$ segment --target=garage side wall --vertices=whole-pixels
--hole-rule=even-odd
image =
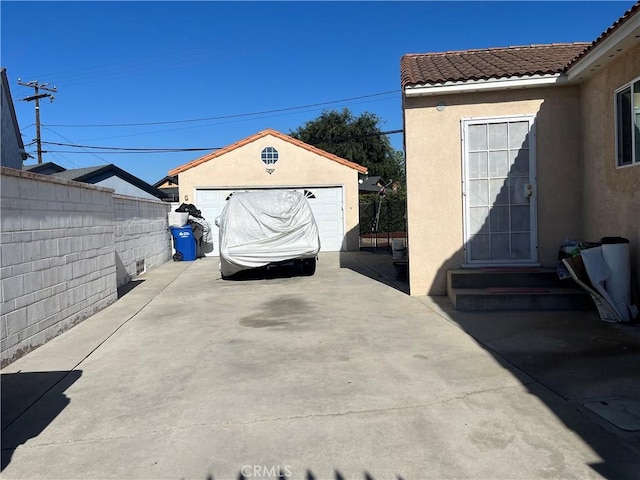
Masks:
[[[278,138],[270,136],[266,136],[185,171],[179,174],[179,198],[181,202],[193,203],[195,199],[195,191],[199,188],[227,188],[302,187],[339,186],[343,188],[346,241],[347,250],[359,250],[358,173],[351,168]],[[261,151],[267,147],[274,147],[278,152],[278,161],[273,165],[266,166],[261,159]],[[267,173],[266,168],[274,169],[272,173]]]
[[[405,133],[407,172],[407,203],[410,286],[412,295],[446,295],[446,270],[460,267],[464,262],[462,171],[463,154],[461,140],[461,120],[476,117],[495,117],[531,114],[535,115],[537,161],[538,257],[542,266],[554,266],[557,261],[557,250],[564,238],[579,238],[582,232],[580,218],[580,164],[579,91],[572,87],[551,87],[514,91],[405,98]],[[439,104],[445,107],[440,111],[435,107]]]
[[[640,47],[637,47],[619,58],[583,85],[581,90],[582,120],[584,135],[583,154],[584,176],[584,202],[583,217],[585,228],[585,236],[587,240],[598,241],[605,236],[622,236],[630,240],[632,274],[634,278],[637,292],[640,296],[640,164],[622,168],[616,168],[615,95],[617,89],[640,77]]]

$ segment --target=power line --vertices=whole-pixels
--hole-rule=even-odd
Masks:
[[[73,143],[73,141],[57,132],[52,129],[47,127],[42,127],[47,130],[52,131],[51,132],[69,142]],[[86,153],[92,155],[97,158],[103,161],[107,161],[106,160],[97,155],[96,152],[91,152],[84,150],[84,152],[69,152],[70,153]],[[67,153],[67,152],[61,151],[52,151],[55,153]]]
[[[174,153],[184,151],[188,150],[170,150],[166,151],[162,150],[155,151],[149,150],[151,151],[106,151],[88,152],[84,151],[62,150],[45,150],[44,153],[84,154],[98,154],[102,155],[109,154],[153,154]],[[100,160],[106,161],[102,159]]]
[[[235,118],[245,117],[296,110],[313,107],[328,105],[379,96],[387,95],[395,93],[399,93],[399,90],[393,90],[391,91],[381,92],[372,94],[331,101],[315,103],[306,105],[254,112],[193,119],[165,121],[150,122],[130,123],[106,124],[52,124],[47,126],[62,127],[86,128],[103,127],[122,127],[141,126],[160,125],[186,123]]]
[[[128,153],[126,154],[139,153],[168,153],[185,152],[208,151],[220,150],[225,147],[161,147],[157,148],[149,147],[114,147],[104,146],[84,145],[73,143],[49,142],[42,142],[43,144],[81,149],[85,150],[81,152],[70,150],[47,150],[47,152],[60,153],[84,153],[95,154],[93,153],[107,154]],[[312,145],[317,145],[321,143],[335,143],[353,140],[403,133],[402,129],[351,136],[347,136],[322,139],[309,143]],[[101,150],[98,152],[86,151],[88,150]],[[63,138],[67,138],[57,134]]]
[[[107,151],[124,151],[132,153],[139,152],[149,153],[164,152],[203,151],[219,150],[224,147],[187,148],[151,148],[129,147],[119,147],[97,146],[84,145],[53,142],[42,142],[43,144],[88,149],[99,149]]]

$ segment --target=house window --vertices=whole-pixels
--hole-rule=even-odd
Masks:
[[[275,164],[278,160],[279,156],[278,152],[275,148],[271,147],[267,147],[262,150],[261,154],[261,158],[263,162],[267,165],[271,165]]]
[[[615,95],[616,117],[616,154],[618,167],[640,164],[640,78],[636,80],[616,91]]]

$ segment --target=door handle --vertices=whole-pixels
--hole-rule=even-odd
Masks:
[[[524,187],[524,196],[525,198],[529,198],[532,197],[533,193],[533,185],[531,184],[526,184]]]

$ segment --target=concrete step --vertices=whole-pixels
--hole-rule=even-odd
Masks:
[[[574,288],[577,286],[572,279],[560,280],[556,271],[552,268],[508,267],[490,267],[492,268],[464,269],[449,270],[447,273],[447,285],[451,288],[477,288],[511,286],[512,287],[554,287],[561,288],[565,287]]]
[[[479,311],[502,310],[582,310],[595,308],[592,298],[571,279],[559,279],[555,268],[519,267],[491,267],[487,268],[448,270],[447,275],[447,293],[454,307],[459,310]]]
[[[448,295],[455,309],[466,311],[493,311],[536,310],[591,310],[595,308],[594,303],[590,296],[581,288],[549,287],[511,287],[463,288],[448,288]]]

